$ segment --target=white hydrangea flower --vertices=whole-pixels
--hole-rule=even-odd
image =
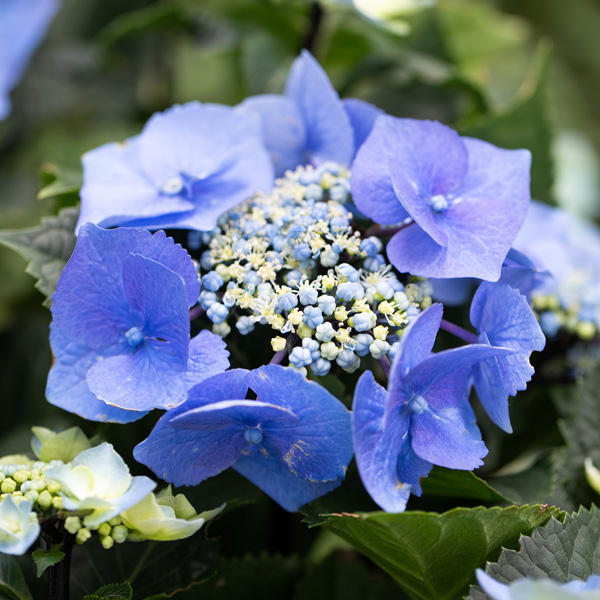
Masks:
[[[133,507],[121,514],[122,522],[134,532],[130,534],[129,539],[140,540],[173,541],[189,537],[198,531],[204,523],[218,515],[224,509],[225,504],[213,510],[197,514],[192,506],[182,493],[173,497],[170,485],[162,494],[150,494]]]
[[[125,462],[109,443],[104,443],[81,453],[68,465],[56,466],[46,471],[46,479],[61,483],[63,506],[66,510],[88,510],[92,511],[83,520],[86,527],[94,529],[138,503],[155,488],[156,483],[145,476],[132,477]]]
[[[31,501],[24,499],[16,502],[10,494],[0,504],[0,552],[5,554],[18,555],[24,554],[39,536],[41,528],[38,519],[37,515],[32,509],[32,505]]]

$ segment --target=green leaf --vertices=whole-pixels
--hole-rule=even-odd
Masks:
[[[37,577],[40,578],[46,569],[60,562],[66,554],[60,550],[60,546],[59,544],[51,546],[50,550],[44,551],[37,550],[33,551],[31,555],[37,567]]]
[[[586,580],[590,575],[599,573],[600,565],[600,510],[593,504],[589,511],[582,506],[578,512],[566,516],[563,523],[552,518],[545,527],[534,530],[530,537],[523,536],[520,541],[520,551],[503,549],[498,561],[487,565],[486,572],[502,583],[509,583],[523,577],[530,577],[536,579],[546,579],[550,577],[560,583],[576,580]],[[477,600],[490,599],[478,586],[474,586],[467,600]]]
[[[557,509],[537,506],[513,507],[503,508],[457,508],[442,514],[413,511],[398,514],[382,513],[371,513],[356,515],[322,515],[325,521],[321,524],[349,542],[394,578],[405,592],[413,599],[434,600],[448,600],[462,597],[468,591],[468,587],[474,580],[474,569],[498,556],[501,547],[515,547],[521,534],[528,534],[536,527],[544,524],[553,516],[560,514]]]
[[[61,206],[64,206],[76,204],[79,200],[79,193],[82,183],[82,172],[63,168],[51,163],[45,163],[42,167],[41,176],[45,186],[38,193],[37,200],[59,199]]]
[[[532,152],[531,180],[531,196],[545,202],[552,203],[553,163],[550,150],[551,136],[546,95],[546,85],[549,59],[549,50],[546,44],[542,44],[538,53],[538,66],[535,77],[525,83],[522,88],[528,93],[508,110],[469,125],[461,131],[462,135],[478,138],[489,142],[503,148],[512,149],[526,148]]]
[[[93,594],[84,596],[84,600],[98,600],[102,599],[121,600],[131,600],[133,595],[133,590],[131,586],[128,582],[117,584],[109,584],[102,587]]]
[[[66,463],[70,462],[80,453],[92,447],[91,441],[79,427],[75,426],[59,433],[56,433],[44,427],[32,427],[32,431],[35,437],[39,440],[39,444],[32,443],[32,447],[37,457],[44,462],[49,462],[53,460],[60,460]]]
[[[561,431],[566,442],[566,447],[558,454],[558,479],[559,487],[555,501],[567,509],[573,509],[581,504],[589,506],[592,501],[597,501],[598,496],[588,484],[585,476],[584,461],[586,457],[590,456],[596,466],[600,465],[600,404],[598,400],[598,389],[600,389],[600,362],[585,376],[577,382],[576,393],[573,400],[574,408],[571,419],[560,422]]]
[[[423,496],[433,496],[447,498],[457,498],[473,500],[480,502],[495,503],[511,502],[504,495],[492,487],[485,481],[476,476],[474,472],[450,469],[435,466],[430,474],[422,483]]]
[[[69,207],[60,211],[58,216],[44,217],[40,226],[26,229],[9,231],[0,231],[0,244],[5,246],[17,252],[28,262],[25,272],[38,279],[36,286],[45,297],[44,306],[51,307],[51,296],[54,292],[61,273],[72,253],[76,242],[74,231],[78,215],[78,208]]]
[[[3,554],[0,554],[0,597],[5,596],[13,600],[33,600],[24,578],[23,574],[17,561],[14,557]]]

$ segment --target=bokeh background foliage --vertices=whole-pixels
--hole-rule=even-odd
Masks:
[[[462,132],[507,148],[527,148],[533,152],[532,196],[592,218],[599,218],[600,87],[600,2],[593,0],[441,0],[434,7],[403,16],[403,31],[369,20],[345,2],[316,3],[306,0],[66,0],[13,97],[15,109],[10,119],[0,123],[0,229],[27,229],[38,254],[22,248],[23,234],[1,233],[0,239],[0,375],[4,419],[0,419],[0,455],[28,450],[31,426],[38,423],[59,429],[77,423],[90,435],[99,433],[129,458],[134,444],[145,438],[156,416],[128,426],[88,424],[45,403],[44,386],[51,359],[48,341],[49,312],[42,305],[72,247],[71,227],[81,179],[80,154],[98,145],[137,134],[151,113],[190,100],[235,104],[250,94],[280,92],[291,63],[302,48],[309,48],[324,67],[340,95],[366,99],[394,116],[437,119]],[[226,473],[189,492],[199,511],[229,499],[228,512],[197,539],[160,547],[129,544],[110,552],[83,547],[73,566],[74,598],[115,580],[132,582],[136,598],[198,597],[226,599],[239,597],[292,598],[403,598],[394,580],[352,549],[354,517],[317,518],[319,512],[375,510],[352,469],[344,486],[315,505],[306,527],[300,516],[284,513],[235,473]],[[546,362],[537,365],[537,384],[510,404],[515,434],[510,438],[480,419],[490,453],[482,473],[485,477],[525,453],[529,462],[492,478],[492,488],[468,473],[452,475],[440,468],[426,481],[424,497],[408,507],[423,510],[497,503],[532,503],[553,500],[566,511],[599,500],[569,468],[584,453],[596,452],[587,438],[590,423],[600,423],[600,409],[585,387],[562,386]],[[508,538],[495,539],[490,523],[500,515],[485,510],[460,517],[482,548],[447,590],[408,584],[408,598],[455,598],[467,593],[474,566],[498,558],[501,545],[518,548],[518,537],[560,513],[521,508],[522,516]],[[397,521],[383,516],[377,522],[386,536],[419,534],[455,526],[450,515],[435,523],[407,514]],[[37,291],[21,257],[11,250],[28,253],[29,273],[40,280]],[[347,393],[336,380],[325,382],[339,398]],[[397,579],[395,568],[360,548]],[[555,464],[572,474],[557,483]],[[577,405],[586,404],[586,422],[577,419]],[[33,594],[43,598],[44,580]],[[563,445],[576,437],[580,444]]]

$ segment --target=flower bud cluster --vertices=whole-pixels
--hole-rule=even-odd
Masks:
[[[217,228],[203,237],[208,247],[201,255],[202,285],[199,302],[213,324],[213,331],[224,337],[232,330],[228,322],[232,320],[241,335],[252,333],[257,324],[270,326],[277,334],[271,341],[274,351],[286,348],[286,336],[293,333],[303,341],[289,353],[289,364],[298,369],[310,367],[315,375],[327,375],[333,361],[349,373],[359,368],[361,358],[370,355],[377,359],[394,354],[399,337],[411,318],[431,303],[429,281],[414,279],[404,285],[391,270],[382,253],[383,245],[377,237],[362,238],[352,225],[353,215],[345,205],[349,198],[349,171],[330,161],[318,168],[300,167],[277,181],[274,191],[268,195],[259,194],[222,217]]]
[[[58,510],[62,509],[61,484],[47,480],[45,474],[47,469],[56,465],[64,463],[58,460],[54,460],[49,463],[39,461],[16,464],[0,464],[0,502],[11,496],[16,503],[23,499],[30,500],[33,509],[45,510],[54,509]]]

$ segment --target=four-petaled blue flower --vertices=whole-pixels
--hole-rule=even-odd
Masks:
[[[5,0],[0,3],[0,120],[6,119],[11,109],[9,94],[21,78],[31,55],[39,44],[59,6],[58,0]]]
[[[77,228],[89,221],[104,227],[120,225],[152,229],[181,228],[207,231],[213,229],[219,216],[258,191],[269,191],[273,182],[273,167],[262,141],[260,123],[257,118],[230,107],[193,102],[183,105],[177,105],[150,118],[140,135],[121,143],[106,144],[87,153],[83,158],[84,181],[81,193],[82,206]]]
[[[343,165],[349,165],[356,151],[368,136],[378,115],[384,112],[362,100],[350,99],[342,101],[331,84],[325,72],[310,53],[306,50],[294,61],[287,80],[284,95],[269,94],[250,97],[241,103],[240,107],[243,111],[258,114],[262,120],[265,143],[275,166],[276,175],[280,176],[300,165],[311,164],[316,167],[327,161],[334,161]]]
[[[481,345],[471,345],[431,355],[431,351],[442,317],[442,305],[434,304],[411,323],[401,338],[400,347],[394,358],[387,391],[375,381],[370,370],[362,375],[355,390],[352,417],[354,445],[359,472],[366,489],[377,504],[387,511],[396,512],[403,511],[411,493],[421,495],[420,479],[428,474],[434,464],[448,468],[470,470],[480,466],[487,451],[475,422],[475,416],[466,399],[467,386],[472,366],[482,360],[496,356],[507,356],[512,350]]]
[[[478,330],[478,343],[514,349],[513,355],[499,356],[480,362],[473,367],[473,381],[479,399],[492,420],[505,431],[512,432],[508,408],[508,395],[515,396],[518,390],[524,390],[535,371],[529,362],[529,356],[533,350],[541,351],[545,345],[545,337],[525,296],[509,286],[497,283],[493,284],[484,282],[479,287],[472,301],[470,315],[471,323]]]
[[[60,278],[53,300],[50,340],[55,360],[49,374],[46,392],[49,402],[88,419],[100,421],[128,422],[141,418],[144,412],[156,407],[167,408],[182,403],[187,389],[203,379],[229,368],[228,353],[221,338],[205,330],[190,341],[189,307],[196,303],[200,288],[197,272],[187,252],[161,231],[153,235],[146,231],[131,229],[104,230],[87,223],[81,228],[76,247]]]
[[[503,150],[480,140],[459,137],[457,133],[437,122],[380,116],[376,121],[372,132],[359,151],[353,164],[351,184],[354,201],[363,213],[379,224],[397,224],[409,219],[412,223],[396,233],[387,245],[387,253],[391,263],[401,271],[415,275],[440,278],[471,277],[493,281],[499,278],[502,264],[525,218],[530,200],[529,184],[530,152],[525,150]]]
[[[160,419],[149,438],[136,447],[134,455],[138,461],[148,466],[163,479],[176,485],[194,485],[231,467],[248,479],[288,511],[294,511],[304,504],[327,493],[341,484],[353,452],[350,428],[350,412],[322,387],[289,368],[268,364],[254,371],[232,370],[208,379],[190,390],[188,400],[182,405],[169,411]],[[247,400],[248,387],[256,393],[258,400]]]

